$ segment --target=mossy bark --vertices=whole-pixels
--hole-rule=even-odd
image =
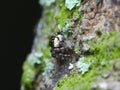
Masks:
[[[75,5],[71,10],[67,9],[66,5],[65,0],[54,0],[47,6],[43,6],[44,10],[42,17],[39,22],[36,31],[36,35],[33,46],[32,51],[28,56],[23,66],[23,73],[21,83],[21,90],[53,90],[51,89],[60,90],[67,90],[65,89],[74,90],[94,90],[92,89],[99,90],[104,90],[102,89],[109,90],[107,89],[113,90],[114,87],[118,89],[120,84],[120,81],[114,81],[119,78],[119,74],[120,70],[118,66],[117,62],[119,62],[120,54],[120,13],[119,14],[120,8],[120,4],[119,0],[82,0],[79,5]],[[58,43],[64,41],[62,47],[54,47],[55,39],[56,38],[60,39],[59,35],[65,38]],[[53,46],[49,47],[49,43],[51,36],[54,36],[52,43],[53,43]],[[109,83],[110,78],[114,78],[113,83]],[[80,59],[84,57],[84,61],[82,63]],[[90,63],[89,67],[86,68],[87,63]],[[81,67],[77,64],[80,62],[80,63]],[[54,52],[54,55],[50,54]],[[118,77],[116,79],[115,75]],[[68,68],[73,67],[70,69]],[[61,63],[63,64],[58,64]],[[69,65],[74,65],[72,66]]]

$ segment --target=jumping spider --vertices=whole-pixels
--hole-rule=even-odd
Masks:
[[[62,31],[59,31],[55,36],[51,36],[49,44],[51,47],[51,55],[58,60],[62,61],[65,60],[63,61],[67,60],[72,57],[72,55],[74,52],[74,43],[70,40],[69,40],[66,38],[65,37],[62,33]]]

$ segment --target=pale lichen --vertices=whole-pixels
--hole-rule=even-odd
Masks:
[[[56,1],[54,0],[39,0],[39,3],[43,6],[49,6]]]
[[[90,62],[85,63],[84,61],[84,57],[80,58],[79,59],[79,60],[76,65],[79,71],[83,74],[84,74],[88,71],[91,64]]]
[[[42,74],[44,78],[48,77],[51,72],[54,68],[54,64],[48,59],[46,59],[45,62],[46,65],[43,73]]]
[[[65,0],[65,6],[70,10],[72,10],[75,6],[79,6],[81,2],[81,0]]]

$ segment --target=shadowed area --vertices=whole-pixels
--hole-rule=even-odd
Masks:
[[[6,8],[8,12],[4,14],[7,15],[5,19],[7,20],[5,22],[4,20],[5,26],[7,29],[7,33],[5,30],[5,32],[7,35],[8,36],[4,39],[6,47],[7,47],[6,51],[4,50],[3,49],[3,54],[5,51],[5,55],[2,57],[7,57],[7,61],[8,65],[7,71],[9,67],[9,69],[11,73],[7,74],[9,73],[6,74],[6,79],[8,82],[6,83],[10,84],[10,87],[5,87],[7,88],[15,90],[19,90],[20,89],[20,85],[22,70],[22,65],[24,61],[26,58],[27,54],[29,54],[30,53],[33,42],[34,37],[35,33],[35,28],[37,23],[41,16],[42,11],[42,7],[39,5],[38,0],[18,0],[20,1],[7,2],[8,5],[5,5],[8,7]],[[15,83],[13,83],[13,80],[15,80]],[[7,42],[5,41],[6,39],[7,41]],[[9,75],[10,77],[7,76]],[[7,51],[7,55],[6,54]]]

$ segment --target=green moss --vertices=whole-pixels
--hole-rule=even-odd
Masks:
[[[23,72],[21,82],[24,87],[30,89],[34,86],[32,86],[33,84],[33,80],[34,82],[35,76],[36,76],[38,72],[42,74],[43,73],[45,72],[44,76],[42,77],[45,78],[43,77],[47,75],[45,74],[48,74],[52,69],[53,65],[50,61],[50,53],[49,48],[50,47],[46,46],[45,47],[40,49],[36,52],[31,54],[27,57],[27,59],[24,63],[23,68]]]
[[[33,82],[35,77],[36,71],[31,64],[27,61],[25,61],[23,67],[23,71],[24,71],[22,75],[22,85],[23,85],[27,88],[32,88],[32,82]]]
[[[90,70],[86,73],[83,75],[80,73],[74,73],[72,74],[68,77],[62,77],[64,78],[60,80],[57,85],[55,89],[56,90],[67,90],[65,89],[74,90],[90,90],[91,83],[94,81],[97,76],[102,74],[103,72],[103,70],[107,70],[108,69],[112,66],[109,62],[110,60],[114,60],[113,61],[120,57],[120,33],[112,32],[108,33],[110,34],[105,34],[101,35],[101,37],[97,39],[90,41],[88,41],[89,46],[90,44],[90,49],[91,55],[85,54],[85,62],[89,62],[90,61],[91,63]]]
[[[78,18],[82,18],[80,17],[81,15],[78,11],[78,7],[73,8],[70,12],[67,8],[66,8],[64,0],[60,0],[62,1],[58,0],[57,4],[56,2],[58,10],[56,17],[57,25],[57,26],[60,25],[63,29],[67,23],[71,25],[71,23],[73,23],[73,21],[72,21],[73,17]]]
[[[93,79],[93,77],[95,74],[95,73],[91,71],[90,73],[87,73],[84,75],[79,74],[81,73],[77,74],[79,73],[74,73],[70,75],[70,77],[63,78],[63,79],[59,81],[55,90],[66,90],[66,88],[72,90],[89,90],[89,88],[90,84]]]
[[[65,24],[69,19],[70,17],[72,12],[68,11],[64,5],[63,4],[63,8],[62,6],[56,18],[58,23],[59,23],[63,28]]]
[[[21,81],[22,85],[23,85],[27,88],[32,88],[32,84],[35,78],[36,74],[36,73],[41,72],[45,71],[44,70],[45,64],[43,60],[43,55],[40,53],[33,53],[35,54],[30,54],[27,58],[27,59],[24,63],[23,68],[23,72]]]
[[[108,60],[111,59],[109,60],[113,59],[117,59],[115,58],[119,57],[120,53],[119,50],[120,52],[120,38],[119,40],[120,33],[110,32],[108,35],[104,34],[100,37],[102,38],[97,38],[99,39],[92,41],[94,42],[89,41],[91,42],[88,42],[90,46],[90,51],[94,54],[91,56],[94,56],[99,59],[98,61],[104,60],[104,59]]]
[[[45,30],[39,31],[47,36],[45,37],[47,37],[52,33],[48,33],[52,31],[54,33],[58,31],[59,30],[58,26],[62,27],[61,28],[62,31],[65,27],[66,25],[67,24],[72,25],[74,22],[72,20],[73,17],[79,19],[77,18],[81,18],[81,15],[78,11],[78,7],[74,7],[71,11],[67,9],[65,5],[65,1],[63,0],[57,0],[54,4],[54,5],[49,6],[51,7],[44,7],[45,10],[43,16],[45,17],[41,19],[43,20],[41,21],[46,21],[44,22],[43,22],[45,27],[42,28]],[[53,7],[56,6],[56,8]]]

